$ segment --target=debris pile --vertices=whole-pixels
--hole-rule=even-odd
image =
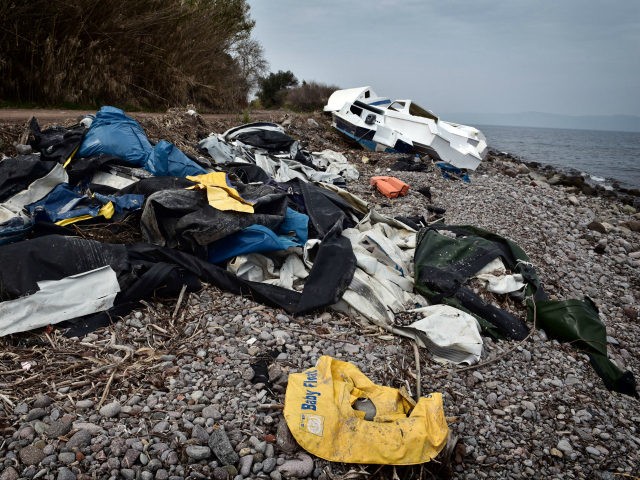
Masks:
[[[99,403],[101,416],[117,417],[107,400],[118,367],[142,373],[145,362],[159,361],[170,373],[174,367],[170,351],[192,349],[204,363],[208,350],[196,347],[199,327],[238,335],[227,355],[263,356],[261,366],[240,379],[253,381],[261,396],[252,407],[270,397],[282,400],[288,376],[274,367],[273,359],[285,359],[297,342],[281,327],[293,318],[330,309],[332,316],[362,323],[385,338],[410,338],[416,345],[417,393],[377,386],[352,364],[331,358],[332,352],[317,349],[317,366],[295,363],[289,371],[306,370],[289,377],[289,389],[300,379],[298,392],[288,390],[284,405],[267,403],[265,408],[284,408],[284,417],[298,443],[313,455],[339,462],[393,465],[419,464],[451,453],[456,438],[449,437],[440,393],[422,397],[418,347],[427,349],[436,361],[472,365],[482,361],[484,338],[526,341],[541,327],[550,336],[583,350],[608,389],[636,396],[634,376],[608,359],[606,330],[591,299],[559,301],[548,297],[529,258],[517,244],[497,234],[471,226],[448,225],[441,219],[446,209],[433,205],[415,215],[385,215],[362,198],[360,176],[369,179],[368,195],[380,202],[393,202],[414,191],[432,202],[430,186],[414,186],[382,173],[370,160],[357,167],[343,154],[326,148],[310,151],[278,124],[258,121],[204,136],[196,143],[150,139],[140,124],[118,109],[106,107],[74,126],[41,129],[35,119],[30,122],[29,146],[20,154],[0,161],[0,336],[46,327],[45,332],[87,339],[99,327],[146,329],[165,353],[146,347],[121,346],[114,339],[100,348],[125,351],[119,362],[90,370],[76,382],[89,386],[92,374],[112,370]],[[252,473],[310,476],[314,462],[304,453],[277,466],[273,455],[254,465],[241,445],[247,444],[215,423],[221,417],[211,411],[199,440],[188,444],[183,453],[195,463],[217,458],[211,474],[221,467],[247,478]],[[287,313],[259,336],[276,349],[266,354],[253,349],[256,318],[231,331],[218,312],[198,310],[197,295],[209,298],[212,286],[226,299],[236,297],[243,311],[260,312],[260,305],[242,303],[244,296]],[[175,309],[164,308],[166,323],[155,323],[153,317],[131,316],[130,312],[153,299],[176,299]],[[415,431],[410,440],[399,441],[394,458],[385,446],[397,422],[406,420]],[[421,160],[405,156],[390,168],[417,175],[433,167]],[[314,325],[293,325],[311,340],[328,336],[322,315]],[[333,390],[304,383],[321,371]],[[179,326],[188,309],[204,320]],[[193,128],[204,129],[195,112],[177,122],[193,122]],[[340,444],[360,445],[352,456],[334,448]],[[314,411],[320,403],[334,412],[331,418]],[[379,435],[378,449],[366,449],[373,435]],[[229,361],[218,354],[208,366]],[[351,417],[353,430],[339,430]],[[344,350],[360,351],[356,343]],[[265,430],[273,431],[273,417]],[[5,395],[5,405],[15,403]]]

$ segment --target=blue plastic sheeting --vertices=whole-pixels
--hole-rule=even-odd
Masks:
[[[78,157],[90,157],[102,154],[115,156],[128,161],[133,165],[140,167],[144,167],[153,148],[139,123],[129,117],[120,109],[109,106],[103,106],[97,113],[94,121],[85,136],[78,152]]]
[[[299,245],[304,245],[308,239],[308,226],[309,218],[306,214],[300,213],[290,208],[287,208],[284,220],[277,229],[277,233],[280,235],[288,236]]]
[[[140,209],[144,201],[144,195],[129,194],[116,197],[115,196],[95,194],[92,198],[82,194],[67,183],[59,185],[44,198],[25,207],[30,214],[35,216],[36,221],[43,221],[56,222],[85,215],[96,217],[103,205],[111,201],[114,205],[116,213]]]
[[[470,178],[466,172],[448,163],[444,162],[437,162],[435,163],[441,170],[443,178],[447,179],[451,179],[456,177],[460,179],[466,183],[470,183]]]
[[[0,224],[0,245],[6,245],[24,239],[27,233],[32,229],[33,225],[32,220],[20,217],[16,217]]]
[[[102,154],[115,156],[125,160],[134,166],[142,167],[156,176],[176,176],[181,177],[206,173],[207,171],[189,158],[174,145],[163,140],[158,143],[155,147],[151,145],[139,123],[129,117],[120,109],[109,106],[104,106],[97,113],[95,119],[84,138],[78,153],[78,157],[90,157]]]
[[[223,238],[209,245],[208,250],[208,260],[212,263],[220,263],[239,255],[259,252],[263,253],[284,250],[292,247],[304,245],[308,238],[308,216],[288,208],[284,222],[277,228],[277,233],[262,225],[252,225],[236,233]]]
[[[147,159],[144,168],[155,176],[164,176],[185,177],[191,175],[198,175],[207,173],[207,170],[202,167],[191,160],[181,151],[171,143],[162,140],[154,147],[152,152]]]

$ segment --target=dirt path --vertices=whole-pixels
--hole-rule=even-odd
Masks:
[[[65,122],[71,120],[75,120],[88,114],[95,114],[97,110],[64,110],[42,109],[0,109],[0,123],[13,124],[22,124],[28,121],[31,117],[35,116],[41,124],[57,122]],[[242,113],[224,113],[222,114],[202,114],[203,119],[207,121],[234,118],[242,119]],[[163,116],[167,112],[127,112],[127,114],[138,120]],[[250,112],[251,120],[262,120],[278,114],[278,111],[255,110]]]

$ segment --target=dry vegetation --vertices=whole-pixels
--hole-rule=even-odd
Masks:
[[[0,33],[0,100],[10,103],[29,103],[44,106],[75,104],[96,106],[107,103],[136,108],[165,108],[169,106],[192,103],[211,111],[228,111],[246,105],[246,97],[257,69],[265,67],[261,47],[249,37],[253,24],[245,0],[84,0],[73,2],[61,0],[35,0],[27,2],[14,2],[3,0],[0,4],[0,15],[5,21]]]

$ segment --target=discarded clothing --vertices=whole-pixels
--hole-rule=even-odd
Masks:
[[[449,432],[444,413],[441,393],[432,393],[419,399],[417,403],[401,390],[374,384],[353,364],[336,360],[328,356],[320,356],[316,366],[299,373],[290,375],[285,398],[284,417],[296,441],[307,451],[326,460],[337,462],[370,464],[407,465],[425,463],[436,457],[446,444]],[[374,405],[370,414],[354,409],[356,402],[365,398]]]
[[[375,186],[379,192],[389,198],[395,198],[406,195],[410,189],[409,185],[394,177],[386,176],[376,176],[371,178],[370,185]]]
[[[0,303],[0,336],[7,335],[39,328],[52,324],[94,313],[107,310],[113,307],[115,297],[120,290],[115,271],[109,266],[105,266],[94,270],[74,275],[57,280],[45,280],[37,282],[38,291],[30,295],[13,300]]]

